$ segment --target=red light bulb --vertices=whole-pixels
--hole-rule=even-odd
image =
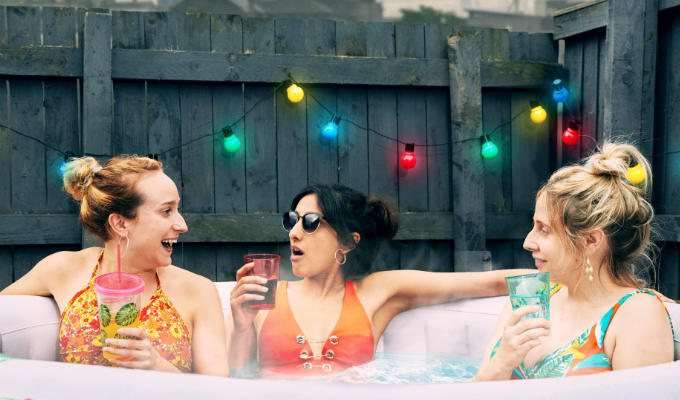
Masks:
[[[562,140],[564,144],[569,145],[574,145],[578,143],[579,139],[579,127],[576,122],[570,121],[567,128],[562,135]]]
[[[416,164],[416,158],[414,152],[414,144],[406,144],[405,152],[402,156],[400,161],[403,168],[408,169],[409,169],[413,168]]]

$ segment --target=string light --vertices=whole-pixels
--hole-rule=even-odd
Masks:
[[[575,145],[579,140],[579,126],[577,122],[572,120],[573,121],[569,121],[567,129],[563,132],[562,136],[562,140],[564,144],[569,145]]]
[[[563,81],[559,78],[554,80],[552,84],[553,86],[553,99],[558,103],[565,103],[568,99],[569,93],[565,87]]]
[[[498,155],[498,148],[491,139],[488,135],[484,135],[480,137],[481,147],[481,153],[483,158],[488,159],[492,159]]]
[[[341,118],[337,116],[323,126],[322,131],[322,135],[325,139],[332,140],[336,138],[338,134],[338,126],[340,122]]]
[[[400,160],[402,167],[406,169],[411,169],[415,166],[417,161],[414,152],[415,143],[409,143],[405,145],[405,151]]]
[[[287,96],[289,101],[293,103],[299,103],[304,97],[304,92],[302,88],[296,84],[291,82],[289,86],[288,86],[286,90]]]
[[[233,131],[230,127],[226,127],[221,130],[224,136],[224,141],[223,145],[226,150],[231,153],[237,152],[241,148],[241,143],[237,136],[233,132]]]
[[[530,101],[530,105],[531,109],[530,117],[533,122],[537,124],[544,122],[547,117],[547,113],[545,109],[536,101]]]

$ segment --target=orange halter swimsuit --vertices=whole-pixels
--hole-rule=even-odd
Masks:
[[[293,316],[287,297],[287,281],[280,281],[276,293],[276,307],[269,311],[260,330],[258,341],[258,353],[260,377],[272,377],[283,375],[316,375],[340,371],[350,367],[372,361],[374,356],[374,337],[371,323],[355,291],[352,280],[346,280],[344,298],[340,316],[335,326],[325,340],[321,355],[313,355],[309,342],[315,339],[306,337]]]
[[[102,250],[87,286],[75,294],[62,313],[59,330],[60,361],[64,362],[95,365],[115,366],[103,357],[97,298],[94,288],[94,282],[103,254]],[[143,329],[149,336],[152,344],[159,354],[183,372],[192,372],[191,335],[181,317],[161,288],[160,281],[156,275],[157,289],[141,311],[139,328]]]

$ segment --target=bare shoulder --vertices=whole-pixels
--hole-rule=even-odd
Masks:
[[[213,282],[207,278],[193,272],[172,265],[158,270],[163,286],[174,291],[182,291],[193,297],[201,296],[202,297],[211,295],[216,289],[216,288]]]
[[[102,250],[99,248],[91,247],[78,251],[62,251],[51,254],[44,258],[35,265],[36,272],[57,273],[72,273],[75,271],[81,271],[84,265],[91,264],[92,269],[96,265],[98,253]]]
[[[660,329],[668,329],[670,324],[665,306],[656,296],[644,293],[638,293],[632,295],[622,304],[617,312],[616,316],[612,321],[612,328],[617,331],[635,328],[633,329],[638,332],[643,330],[652,331]]]

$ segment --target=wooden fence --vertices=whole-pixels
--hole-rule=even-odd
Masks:
[[[294,194],[309,182],[340,183],[387,198],[399,209],[402,226],[395,242],[380,254],[375,269],[414,268],[442,271],[530,266],[530,259],[520,244],[530,225],[534,195],[541,182],[563,162],[557,134],[558,117],[546,87],[562,69],[557,63],[557,48],[551,35],[516,33],[499,30],[461,31],[448,26],[285,19],[244,18],[228,15],[122,12],[68,8],[7,7],[0,7],[0,54],[0,123],[62,150],[106,156],[122,153],[159,153],[167,172],[178,184],[189,229],[174,255],[176,264],[216,280],[232,279],[246,251],[275,251],[288,258],[287,236],[280,226],[279,212],[287,210]],[[40,258],[59,249],[76,249],[91,242],[78,225],[76,204],[63,193],[57,169],[64,156],[7,128],[0,130],[0,287],[20,277]],[[274,87],[291,76],[304,85],[307,95],[302,103],[292,107]],[[237,121],[234,130],[244,145],[234,154],[225,152],[219,135],[208,136]],[[404,146],[393,140],[440,146],[416,146],[417,166],[406,171],[397,165]],[[496,159],[481,160],[478,137],[490,132],[501,151]],[[319,130],[336,113],[344,118],[336,141],[321,140]],[[551,117],[538,126],[528,119],[529,100],[540,99]],[[680,228],[663,233],[677,239]],[[290,277],[289,263],[282,263],[285,277]]]
[[[680,1],[598,0],[566,10],[555,16],[555,40],[565,40],[564,66],[568,70],[572,96],[564,112],[566,118],[582,121],[582,131],[588,140],[582,140],[579,146],[562,146],[563,162],[571,162],[586,154],[593,148],[594,140],[588,139],[619,138],[636,143],[647,157],[653,162],[654,181],[653,204],[658,215],[657,220],[663,237],[659,279],[662,290],[675,298],[680,298],[680,256],[678,244],[680,240],[680,130],[680,87],[676,71],[680,69]]]

